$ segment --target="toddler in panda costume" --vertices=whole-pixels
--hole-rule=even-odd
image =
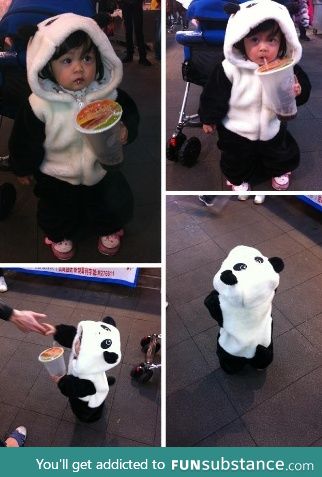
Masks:
[[[67,374],[63,376],[57,376],[53,378],[62,393],[69,398],[72,410],[79,420],[86,422],[92,422],[98,420],[102,414],[105,400],[109,391],[109,385],[114,384],[116,378],[106,376],[105,372],[118,365],[121,359],[121,353],[120,334],[112,317],[105,317],[101,323],[88,320],[82,321],[76,327],[62,324],[55,327],[48,325],[50,330],[46,335],[53,334],[56,341],[63,346],[71,349]]]
[[[82,133],[75,128],[75,116],[86,104],[105,99],[116,101],[122,106],[119,140],[121,144],[128,144],[137,137],[139,116],[136,105],[131,97],[119,88],[123,73],[122,64],[105,34],[93,19],[69,13],[65,13],[45,20],[36,26],[32,26],[25,31],[26,36],[31,35],[27,50],[27,68],[28,80],[32,93],[16,117],[9,143],[11,166],[21,184],[30,186],[32,176],[35,180],[34,194],[39,198],[37,215],[38,223],[45,234],[45,244],[49,246],[54,256],[60,260],[70,260],[76,252],[76,241],[81,235],[79,229],[85,220],[89,223],[93,232],[98,237],[97,248],[102,255],[115,255],[120,248],[125,226],[133,216],[133,196],[130,186],[121,171],[111,165],[112,148],[108,141],[101,151],[95,150]]]
[[[294,70],[296,80],[293,91],[298,106],[308,101],[311,87],[309,79],[298,63],[301,57],[302,51],[293,21],[286,7],[272,0],[252,0],[241,4],[233,3],[226,5],[226,12],[231,13],[226,30],[224,44],[224,61],[215,67],[201,95],[200,101],[199,114],[205,133],[218,132],[218,146],[221,151],[221,169],[235,192],[244,192],[251,189],[251,180],[271,178],[273,188],[277,190],[286,190],[289,186],[290,172],[298,167],[300,158],[298,145],[286,128],[286,123],[280,121],[270,105],[270,98],[266,97],[259,77],[255,74],[255,70],[260,66],[286,56],[293,59],[295,63]]]
[[[251,247],[241,245],[232,249],[214,277],[213,282],[214,289],[205,300],[205,304],[211,315],[218,323],[220,327],[217,342],[217,353],[222,369],[230,375],[240,371],[247,363],[257,369],[264,369],[273,361],[272,325],[272,301],[276,290],[279,284],[279,273],[284,267],[283,260],[277,257],[269,258],[262,255],[260,251]]]

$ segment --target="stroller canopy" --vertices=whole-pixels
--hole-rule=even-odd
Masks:
[[[8,36],[14,36],[21,26],[30,24],[35,25],[47,18],[61,13],[72,12],[80,15],[92,17],[96,14],[96,1],[92,0],[12,0],[10,7],[0,21],[0,38]]]

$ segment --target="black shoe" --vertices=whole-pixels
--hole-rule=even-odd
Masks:
[[[204,203],[207,207],[210,207],[214,205],[214,200],[215,196],[211,195],[200,195],[199,198],[200,201]]]
[[[140,58],[139,60],[139,64],[146,66],[150,66],[153,64],[146,58]]]
[[[122,63],[128,63],[133,61],[133,55],[128,54],[122,59]]]
[[[310,39],[306,34],[304,35],[300,35],[299,38],[300,40],[309,41],[310,41]]]
[[[14,186],[9,183],[5,183],[0,186],[0,220],[2,220],[6,218],[10,213],[15,203],[16,199],[16,190]]]

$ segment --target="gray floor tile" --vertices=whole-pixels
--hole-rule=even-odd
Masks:
[[[166,324],[167,330],[166,339],[167,347],[172,347],[183,341],[187,340],[190,336],[188,331],[183,321],[178,314],[174,308],[171,304],[167,309],[166,320]]]
[[[255,444],[249,433],[240,419],[236,419],[235,421],[231,423],[217,431],[213,433],[209,436],[197,443],[196,446],[201,447],[235,447],[244,446],[251,447],[255,446]]]
[[[316,315],[321,311],[321,296],[322,276],[319,275],[288,290],[277,294],[274,301],[275,306],[295,325],[302,323]],[[301,272],[299,271],[298,277],[301,277]]]
[[[214,373],[210,373],[197,381],[168,395],[167,400],[167,446],[191,446],[208,436],[225,425],[235,420],[237,416],[236,412],[232,406],[216,380]]]
[[[53,443],[56,431],[59,425],[60,420],[35,412],[25,409],[21,409],[17,414],[12,424],[13,429],[14,428],[20,425],[24,425],[27,429],[28,434],[26,443],[26,447],[50,447]]]
[[[104,434],[92,429],[85,425],[71,423],[66,421],[61,421],[55,433],[54,440],[53,438],[52,446],[61,447],[96,447],[104,445]]]
[[[108,427],[108,431],[115,435],[125,437],[132,440],[137,440],[140,435],[139,441],[153,446],[154,438],[154,433],[157,416],[157,396],[160,383],[158,376],[154,376],[149,382],[143,385],[131,380],[130,375],[130,366],[123,366],[122,370],[120,383],[117,386],[114,400]]]
[[[168,395],[180,389],[193,384],[196,380],[200,380],[200,378],[207,375],[211,370],[211,368],[192,339],[184,341],[167,350],[167,393]]]
[[[318,439],[321,439],[322,429],[322,411],[321,407],[322,389],[322,368],[321,365],[318,369],[297,381],[278,394],[255,409],[244,415],[242,419],[251,435],[258,446],[308,446]]]
[[[322,314],[320,314],[315,317],[303,323],[297,327],[297,330],[303,334],[308,340],[322,352]]]

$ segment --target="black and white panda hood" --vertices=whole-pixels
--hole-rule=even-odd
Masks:
[[[295,63],[300,61],[302,53],[302,48],[300,43],[298,37],[294,23],[286,7],[285,6],[271,0],[251,0],[240,4],[238,11],[230,16],[227,24],[224,42],[224,55],[227,61],[240,68],[244,68],[254,70],[259,66],[255,63],[246,59],[240,51],[233,46],[246,36],[254,27],[267,20],[275,20],[279,25],[286,38],[287,50],[286,56],[293,58]]]
[[[219,294],[219,300],[223,318],[223,325],[220,331],[219,344],[229,353],[233,355],[248,358],[252,358],[255,354],[257,345],[269,346],[271,339],[272,319],[271,315],[273,298],[279,283],[279,273],[283,268],[283,261],[277,257],[268,259],[258,250],[252,247],[240,245],[231,250],[213,279],[213,286]]]
[[[69,102],[73,101],[72,96],[62,90],[57,96],[57,85],[48,79],[43,79],[39,78],[38,74],[50,60],[54,54],[56,50],[70,34],[78,30],[86,32],[98,48],[104,67],[104,78],[98,82],[95,82],[86,93],[86,101],[89,102],[99,99],[106,98],[115,99],[117,95],[116,89],[120,83],[122,79],[123,70],[121,61],[117,56],[106,35],[93,19],[70,13],[65,13],[45,20],[37,25],[37,30],[33,37],[29,40],[27,51],[27,63],[28,81],[32,91],[35,95],[46,100],[58,102]]]
[[[93,382],[96,389],[97,393],[80,399],[87,402],[89,407],[93,408],[99,406],[105,399],[109,390],[107,379],[105,372],[118,365],[121,360],[121,351],[120,334],[117,328],[112,324],[113,320],[109,322],[82,321],[78,324],[76,335],[73,341],[68,369],[68,373],[81,379],[87,379]],[[79,340],[81,341],[80,350],[78,356],[75,352],[75,343]]]

